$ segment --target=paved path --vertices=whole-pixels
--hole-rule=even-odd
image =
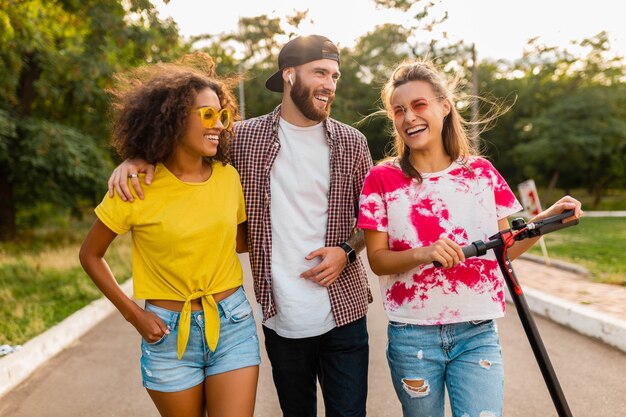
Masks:
[[[577,273],[557,268],[550,267],[545,265],[520,259],[513,262],[514,268],[523,288],[532,288],[591,309],[598,312],[604,313],[626,322],[626,287],[622,286],[610,285],[593,282]]]
[[[131,416],[158,416],[157,412],[141,385],[138,365],[139,341],[136,332],[117,314],[112,314],[58,355],[49,361],[24,382],[0,399],[0,416],[12,417]],[[626,373],[626,353],[540,318],[535,319],[574,416],[623,417],[626,409],[626,390],[623,377]],[[499,322],[506,368],[505,416],[510,417],[535,416],[550,417],[556,414],[540,373],[513,307],[509,305],[507,317]],[[392,388],[384,353],[386,338],[385,330],[386,320],[380,302],[376,278],[372,276],[371,281],[375,299],[368,314],[368,325],[371,345],[368,414],[377,417],[400,416],[400,408]],[[620,297],[626,294],[626,288],[612,287],[602,296],[596,294],[607,287],[583,286],[584,290],[572,290],[578,279],[539,265],[520,260],[513,265],[524,286],[533,286],[572,297],[597,295],[598,299],[585,298],[585,305],[604,310],[609,314],[622,315],[624,306]],[[272,417],[280,415],[266,355],[263,353],[255,417]],[[251,295],[250,284],[246,282],[247,291]],[[320,416],[324,416],[320,402]]]

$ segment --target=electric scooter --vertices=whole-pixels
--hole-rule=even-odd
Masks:
[[[521,287],[514,272],[507,253],[508,248],[516,241],[539,236],[558,230],[578,224],[578,219],[562,224],[563,219],[573,216],[575,211],[571,210],[528,224],[521,218],[513,220],[511,229],[504,230],[490,237],[488,241],[476,241],[461,248],[466,258],[483,255],[490,249],[494,250],[497,260],[527,336],[559,417],[573,417],[570,410],[537,328],[533,319]],[[438,262],[434,262],[435,266],[442,266]]]

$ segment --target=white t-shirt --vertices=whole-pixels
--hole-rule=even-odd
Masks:
[[[424,179],[421,184],[405,175],[397,165],[391,162],[374,167],[366,178],[360,199],[359,228],[387,232],[390,249],[397,251],[430,245],[441,237],[446,236],[461,246],[465,246],[477,240],[485,241],[498,232],[498,221],[522,209],[506,182],[488,161],[479,157],[473,157],[468,161],[469,169],[455,162],[443,171],[423,175]],[[385,310],[389,320],[420,325],[436,325],[503,317],[505,308],[504,281],[493,251],[489,250],[485,256],[469,258],[452,269],[435,268],[432,264],[424,264],[404,273],[380,277],[380,286]]]
[[[330,162],[329,147],[322,123],[309,127],[298,127],[287,122],[281,118],[278,135],[281,147],[270,173],[272,234],[272,291],[278,313],[266,321],[265,325],[284,337],[293,338],[303,338],[321,335],[335,327],[328,291],[325,287],[300,277],[301,273],[321,263],[320,257],[308,261],[304,258],[312,251],[325,246],[328,211],[328,194],[330,179]]]

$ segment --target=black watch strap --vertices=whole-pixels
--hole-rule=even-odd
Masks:
[[[348,263],[353,263],[356,259],[356,253],[354,249],[348,244],[344,242],[339,245],[346,253],[348,257]]]

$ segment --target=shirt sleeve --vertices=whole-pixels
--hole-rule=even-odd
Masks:
[[[360,195],[364,182],[364,180],[373,165],[371,155],[367,143],[367,139],[363,136],[361,136],[362,141],[359,141],[359,155],[355,167],[355,173],[353,179],[354,203],[356,208],[355,217],[358,217],[359,213],[359,208]]]
[[[97,217],[110,229],[115,233],[119,235],[124,234],[130,230],[131,226],[132,207],[134,203],[123,202],[116,192],[115,197],[111,198],[107,195],[104,196],[103,200],[94,210]]]
[[[359,211],[357,227],[363,229],[387,232],[387,208],[384,199],[383,179],[380,171],[375,168],[368,173],[364,180],[362,191],[359,200]]]
[[[523,208],[517,199],[506,181],[498,171],[491,165],[491,171],[496,209],[496,215],[499,221],[500,220],[509,216],[522,210]]]

